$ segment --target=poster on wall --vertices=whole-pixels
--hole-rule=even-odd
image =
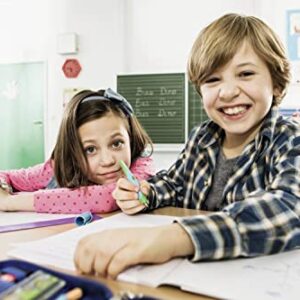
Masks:
[[[289,58],[292,60],[300,60],[300,10],[290,10],[288,11],[287,12],[287,39]]]
[[[298,84],[300,83],[300,10],[288,10],[287,13],[287,42],[288,54],[290,61],[291,59],[291,64],[292,82]]]

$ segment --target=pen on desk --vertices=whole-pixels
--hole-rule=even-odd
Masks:
[[[120,160],[119,163],[127,179],[134,185],[139,187],[139,182],[131,172],[127,166],[124,162],[125,161]],[[140,191],[138,193],[138,200],[147,207],[148,207],[149,202],[146,196]]]
[[[83,294],[83,292],[81,288],[76,287],[63,294],[59,295],[55,300],[77,300],[82,298]]]

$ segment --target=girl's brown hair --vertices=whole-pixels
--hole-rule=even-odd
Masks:
[[[261,20],[253,16],[245,16],[237,14],[226,14],[213,22],[202,30],[196,39],[193,45],[188,62],[188,73],[190,81],[194,84],[199,94],[201,95],[200,87],[201,83],[218,68],[223,66],[231,60],[243,42],[247,40],[253,48],[256,53],[266,64],[270,72],[273,82],[273,86],[278,90],[278,94],[274,95],[273,103],[278,105],[286,93],[286,89],[290,79],[290,66],[285,53],[284,47],[277,35],[270,27]]]
[[[54,163],[54,169],[55,177],[59,186],[71,188],[75,187],[86,186],[90,184],[87,175],[89,171],[88,164],[78,132],[78,128],[85,123],[102,117],[111,112],[115,115],[123,119],[129,135],[131,150],[131,161],[134,162],[145,150],[149,145],[150,149],[149,156],[152,152],[152,143],[150,138],[134,115],[126,116],[121,107],[109,100],[104,100],[82,101],[88,97],[97,96],[103,99],[104,89],[97,92],[89,90],[85,90],[76,94],[67,105],[64,112],[59,131],[56,144],[52,156]]]

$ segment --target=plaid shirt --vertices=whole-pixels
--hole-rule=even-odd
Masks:
[[[259,132],[254,140],[247,145],[239,158],[225,187],[222,198],[223,207],[221,211],[199,216],[184,218],[178,221],[189,235],[194,245],[195,251],[192,260],[231,258],[241,256],[252,256],[275,253],[292,249],[300,246],[300,125],[295,121],[286,119],[280,116],[276,107],[273,107],[266,117]],[[203,209],[205,200],[211,188],[217,158],[224,136],[223,130],[212,121],[208,121],[193,131],[184,149],[175,163],[168,171],[161,171],[149,180],[152,188],[149,196],[150,204],[150,209],[166,206],[171,206],[195,209]]]

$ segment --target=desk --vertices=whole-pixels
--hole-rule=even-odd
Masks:
[[[107,285],[115,293],[122,291],[130,291],[134,293],[141,293],[162,299],[183,300],[207,300],[211,298],[190,293],[183,292],[176,288],[168,287],[160,287],[155,289],[150,287],[122,282],[113,280],[109,280],[101,277],[87,276],[90,278],[101,282]],[[0,234],[0,260],[8,259],[7,254],[6,254],[10,248],[10,243],[33,241],[66,231],[75,227],[73,224],[66,224],[64,225],[60,225],[26,230],[3,233]],[[199,211],[195,210],[184,209],[169,207],[155,210],[153,214],[180,216],[192,216],[200,213]],[[113,214],[107,214],[101,216],[105,217]],[[65,272],[64,270],[58,270]]]

